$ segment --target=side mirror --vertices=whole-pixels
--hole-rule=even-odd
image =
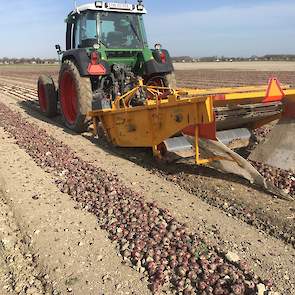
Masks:
[[[59,44],[58,44],[56,45],[55,46],[55,47],[57,51],[58,55],[61,55],[65,52],[61,50],[61,48]]]
[[[162,49],[162,45],[158,43],[154,45],[155,50],[161,51],[160,50]]]
[[[58,44],[54,46],[56,47],[55,48],[57,51],[59,63],[61,63],[61,57],[60,59],[61,55],[65,52],[63,50],[62,52],[60,45]]]

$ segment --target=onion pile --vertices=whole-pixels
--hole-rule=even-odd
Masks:
[[[256,144],[260,143],[262,141],[268,136],[272,129],[271,127],[260,127],[262,128],[255,129],[253,132],[253,134],[255,138],[254,139],[256,140],[254,140]]]
[[[290,171],[283,170],[278,168],[275,168],[265,164],[258,162],[251,161],[252,165],[258,170],[265,179],[273,184],[277,187],[293,197],[295,197],[295,174]]]
[[[269,165],[255,161],[251,161],[252,165],[257,169],[266,180],[270,182],[277,187],[293,197],[295,197],[295,173],[293,172],[273,167]],[[253,131],[254,136],[252,138],[252,142],[249,148],[249,151],[254,150],[258,143],[262,143],[264,139],[268,136],[272,129],[271,127],[263,127]]]
[[[123,260],[130,263],[134,268],[148,276],[152,292],[157,293],[163,286],[171,288],[179,294],[210,294],[221,295],[257,294],[257,284],[263,283],[270,289],[272,283],[261,281],[249,268],[245,262],[230,263],[221,252],[209,246],[195,234],[190,233],[185,225],[175,220],[168,210],[159,208],[156,203],[145,202],[143,197],[126,186],[114,175],[92,165],[82,160],[67,146],[50,136],[43,130],[28,122],[18,113],[14,112],[0,102],[0,125],[16,139],[16,143],[28,153],[39,166],[58,177],[56,183],[61,191],[72,196],[82,207],[96,215],[101,228],[108,232],[109,238],[117,244]]]

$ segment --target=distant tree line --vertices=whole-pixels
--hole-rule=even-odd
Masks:
[[[295,61],[295,54],[293,55],[265,55],[260,57],[255,55],[250,57],[234,57],[214,56],[195,58],[188,56],[184,56],[174,57],[172,58],[174,62],[224,62],[245,61]]]
[[[184,56],[172,57],[173,62],[223,62],[246,61],[295,61],[295,54],[293,55],[266,55],[259,57],[260,56],[242,57],[234,57],[214,56],[195,58],[188,56]],[[12,58],[4,57],[0,59],[0,64],[53,64],[58,63],[58,60],[54,58],[47,58],[43,59],[39,58]]]
[[[4,58],[0,58],[0,64],[53,64],[58,62],[58,60],[53,58],[48,58],[44,59],[38,58],[32,57],[34,58],[14,58],[2,57]]]

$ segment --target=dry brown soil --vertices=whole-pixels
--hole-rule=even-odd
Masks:
[[[127,266],[123,264],[116,251],[115,245],[109,241],[105,232],[98,228],[95,217],[78,208],[68,197],[59,191],[51,177],[34,163],[30,157],[14,143],[4,131],[0,128],[0,161],[1,165],[0,170],[2,194],[1,203],[1,235],[1,241],[4,248],[1,257],[5,260],[7,268],[1,268],[7,276],[3,290],[11,290],[16,294],[31,294],[29,288],[35,284],[32,268],[26,258],[34,259],[36,267],[46,270],[46,282],[50,282],[53,287],[53,294],[138,294],[150,294],[144,277]],[[18,256],[18,246],[8,244],[11,243],[19,244],[22,238],[21,234],[27,236],[29,251],[21,253],[26,257],[10,263],[11,255]],[[17,228],[19,235],[14,237],[15,229],[11,224],[12,216],[14,222],[19,224]],[[45,294],[43,290],[37,289],[34,294]],[[11,227],[4,231],[3,227],[6,223]],[[21,268],[22,272],[18,274],[18,268]],[[13,277],[10,283],[10,273]],[[40,276],[38,272],[36,277]]]
[[[174,64],[178,86],[181,87],[206,88],[215,87],[224,87],[249,85],[262,85],[267,84],[269,78],[273,76],[277,77],[283,84],[288,84],[295,85],[295,62],[238,62],[234,63],[194,63],[186,64],[178,63]],[[11,65],[9,66],[0,66],[0,76],[19,81],[35,83],[41,73],[47,74],[53,76],[57,81],[59,65],[42,65],[38,66],[34,65]]]
[[[274,278],[276,290],[283,294],[294,294],[295,278],[294,274],[295,252],[294,247],[264,232],[268,228],[283,235],[287,231],[294,233],[294,204],[274,198],[249,186],[246,182],[231,176],[224,176],[211,170],[189,166],[185,164],[169,165],[153,163],[151,157],[146,155],[145,151],[116,149],[110,147],[102,140],[94,139],[87,133],[82,136],[76,135],[63,128],[58,117],[56,120],[48,120],[24,103],[12,96],[0,94],[0,101],[8,105],[11,109],[19,111],[29,122],[34,122],[56,138],[72,147],[80,157],[108,171],[114,172],[128,185],[141,192],[148,201],[156,201],[161,207],[169,209],[180,222],[185,222],[191,231],[196,232],[210,244],[218,247],[225,251],[234,251],[241,257],[246,259],[259,276]],[[18,243],[23,240],[21,236],[29,237],[24,248],[35,258],[33,265],[27,265],[33,268],[34,280],[42,282],[42,287],[60,294],[149,294],[145,277],[126,265],[122,265],[114,244],[109,241],[105,233],[96,224],[95,217],[77,208],[67,195],[60,193],[54,183],[54,179],[39,168],[27,154],[17,146],[7,133],[0,129],[0,174],[3,180],[1,198],[1,217],[5,222],[10,223],[7,212],[12,212],[12,220],[20,234],[15,238]],[[198,70],[178,70],[177,75],[180,85],[201,87],[218,86],[221,78],[225,84],[233,79],[237,85],[251,83],[254,72],[259,82],[268,76],[268,72],[202,69]],[[50,66],[23,66],[21,67],[0,67],[0,75],[1,81],[32,84],[40,72],[56,75],[58,68]],[[9,277],[11,266],[2,258],[6,255],[2,250],[0,257],[0,287],[5,292],[16,292],[15,286]],[[284,83],[294,83],[295,79],[293,72],[276,72]],[[23,285],[21,292],[27,292],[29,286],[34,286],[25,275],[20,274]],[[11,234],[16,230],[7,228],[7,232]],[[201,84],[189,84],[186,77],[193,83]],[[27,262],[23,262],[26,268]]]

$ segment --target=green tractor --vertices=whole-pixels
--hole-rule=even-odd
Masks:
[[[75,8],[68,16],[66,20],[67,27],[66,38],[66,51],[61,51],[60,46],[56,46],[58,53],[62,57],[57,92],[52,77],[41,75],[38,81],[38,96],[41,111],[48,117],[57,116],[57,106],[58,102],[66,126],[72,130],[79,133],[87,129],[89,121],[86,114],[93,109],[110,108],[115,98],[126,93],[141,79],[148,85],[176,88],[176,84],[173,65],[168,51],[163,49],[160,44],[156,44],[154,49],[149,49],[143,19],[146,10],[141,0],[137,4],[115,3],[109,3],[97,0],[95,3],[83,5]],[[141,94],[131,102],[136,106],[141,105],[144,99]]]

